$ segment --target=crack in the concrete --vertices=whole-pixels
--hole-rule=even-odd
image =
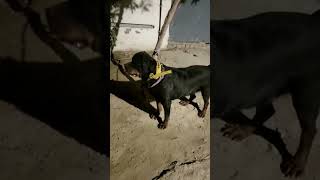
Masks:
[[[167,169],[165,169],[162,171],[161,172],[159,175],[151,179],[154,180],[158,180],[166,174],[172,171],[174,171],[177,163],[177,161],[173,161],[169,166]]]
[[[195,159],[190,161],[183,162],[178,165],[177,166],[178,161],[174,161],[171,163],[170,163],[169,167],[161,171],[159,175],[158,175],[151,179],[154,180],[158,180],[170,172],[175,171],[176,167],[179,166],[189,165],[197,162],[202,162],[209,159],[209,155],[208,155],[203,158],[199,159]]]
[[[188,165],[196,162],[196,160],[191,160],[193,161],[188,161],[180,164],[180,166],[184,165]]]

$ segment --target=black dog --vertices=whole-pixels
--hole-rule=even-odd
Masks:
[[[203,118],[205,115],[209,104],[210,90],[210,70],[209,66],[203,66],[197,65],[184,68],[175,68],[162,65],[162,71],[172,70],[172,73],[164,76],[164,78],[159,81],[154,79],[149,80],[149,75],[155,72],[157,63],[150,55],[145,52],[140,52],[133,55],[132,62],[125,64],[125,69],[129,74],[134,76],[138,76],[142,79],[143,83],[143,88],[148,90],[155,99],[157,103],[158,113],[154,115],[158,118],[161,110],[160,104],[162,105],[165,113],[165,117],[163,122],[157,118],[159,122],[158,127],[162,129],[166,128],[169,120],[171,104],[171,101],[175,99],[181,99],[180,105],[186,105],[192,102],[195,98],[195,94],[197,91],[201,91],[203,97],[204,103],[203,109],[198,112],[198,116]],[[190,98],[188,99],[184,96],[189,96],[190,94]]]
[[[273,143],[282,155],[281,169],[285,176],[300,176],[304,171],[316,132],[316,119],[319,113],[320,93],[320,17],[318,12],[311,15],[298,13],[274,12],[257,15],[245,19],[235,20],[219,20],[211,22],[211,37],[213,37],[212,56],[214,64],[212,82],[213,103],[211,117],[219,118],[229,123],[222,130],[223,134],[231,139],[240,141],[253,133],[261,136]],[[299,120],[302,131],[298,149],[293,157],[288,153],[280,136],[271,136],[276,134],[262,124],[271,117],[275,111],[272,104],[273,99],[281,95],[290,93]],[[240,110],[256,106],[256,113],[252,121],[243,115]]]

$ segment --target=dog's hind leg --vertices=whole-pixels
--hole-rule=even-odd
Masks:
[[[203,108],[202,110],[198,112],[198,116],[202,118],[204,118],[208,107],[209,105],[210,89],[208,88],[201,88],[201,93],[203,98],[204,104]]]
[[[257,125],[261,125],[273,116],[275,112],[275,110],[272,103],[269,103],[265,104],[261,104],[256,106],[256,112],[252,120],[254,124],[255,122]]]
[[[281,169],[285,176],[292,176],[296,177],[300,176],[303,172],[308,160],[309,155],[313,142],[315,136],[317,131],[316,128],[316,120],[319,113],[319,102],[317,96],[319,90],[318,86],[313,84],[309,86],[305,84],[302,89],[292,92],[292,98],[293,104],[297,114],[300,124],[301,130],[300,143],[298,147],[297,151],[294,156],[290,159],[284,160],[281,164]]]
[[[185,97],[180,98],[180,100],[179,104],[183,106],[185,106],[191,103],[192,103],[192,102],[196,97],[196,96],[193,92],[191,95],[190,93],[190,98],[189,99]]]
[[[284,142],[283,141],[279,132],[271,129],[261,124],[259,125],[253,122],[243,114],[240,112],[235,112],[231,113],[228,113],[221,118],[224,121],[228,123],[236,123],[243,126],[241,127],[244,128],[249,128],[254,129],[253,134],[257,135],[263,138],[269,142],[269,143],[273,144],[280,154],[282,158],[282,160],[290,159],[292,156],[288,151]],[[228,132],[224,132],[224,136],[230,136],[228,137],[235,140],[238,138],[243,135],[241,133],[235,134],[228,134]]]
[[[253,134],[256,129],[258,125],[251,120],[249,118],[239,111],[239,112],[226,113],[222,118],[227,123],[221,130],[221,132],[224,134],[222,135],[231,139],[231,140],[240,141],[246,138],[252,134]]]
[[[185,97],[181,97],[180,100],[179,104],[183,106],[185,106],[189,104],[189,99]]]
[[[234,120],[232,121],[227,123],[221,130],[227,137],[229,137],[234,140],[239,141],[240,141],[246,138],[254,133],[256,127],[254,126],[249,126],[245,123],[244,122],[240,123],[238,121]],[[274,108],[271,102],[267,104],[262,104],[257,106],[255,115],[251,121],[249,118],[245,117],[247,121],[258,126],[263,125],[263,123],[269,119],[275,112]],[[238,117],[243,119],[245,118],[243,117]],[[241,113],[243,115],[238,115],[241,116],[245,116]]]

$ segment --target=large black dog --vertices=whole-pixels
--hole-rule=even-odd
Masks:
[[[158,113],[154,115],[158,119],[159,123],[158,127],[162,129],[166,128],[169,120],[171,104],[171,101],[175,99],[181,99],[180,105],[186,105],[192,102],[196,97],[195,93],[198,91],[201,91],[203,97],[204,103],[203,109],[199,111],[198,116],[200,117],[204,117],[209,104],[210,92],[210,66],[205,66],[197,65],[184,68],[175,68],[163,65],[162,67],[162,71],[166,71],[170,70],[173,72],[164,76],[163,79],[149,79],[149,75],[152,73],[155,73],[157,63],[150,55],[145,52],[137,52],[133,57],[131,62],[125,64],[125,68],[127,72],[131,75],[139,76],[142,80],[143,84],[143,88],[148,90],[148,91],[155,99],[157,103]],[[161,109],[161,104],[164,108],[165,116],[163,123],[159,117]],[[190,95],[189,100],[185,97]]]
[[[256,15],[248,18],[237,20],[211,20],[211,35],[213,43],[212,47],[213,75],[211,79],[213,103],[211,117],[222,119],[228,123],[222,130],[223,134],[231,139],[240,141],[253,133],[262,136],[276,146],[282,156],[281,169],[285,176],[296,177],[302,174],[305,168],[316,132],[316,120],[319,112],[320,94],[320,17],[318,12],[311,15],[299,13],[273,12]],[[290,93],[300,124],[301,132],[300,143],[297,152],[292,156],[288,152],[279,136],[271,136],[275,134],[262,124],[271,117],[275,111],[272,104],[273,99],[281,95]],[[252,120],[243,115],[240,110],[256,106],[256,113]]]

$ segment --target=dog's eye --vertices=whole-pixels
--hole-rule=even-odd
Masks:
[[[84,46],[79,42],[77,42],[76,41],[75,46],[80,49],[81,48]]]
[[[75,41],[74,43],[73,41],[73,46],[74,46],[79,49],[82,49],[88,46],[88,44],[84,41]]]

